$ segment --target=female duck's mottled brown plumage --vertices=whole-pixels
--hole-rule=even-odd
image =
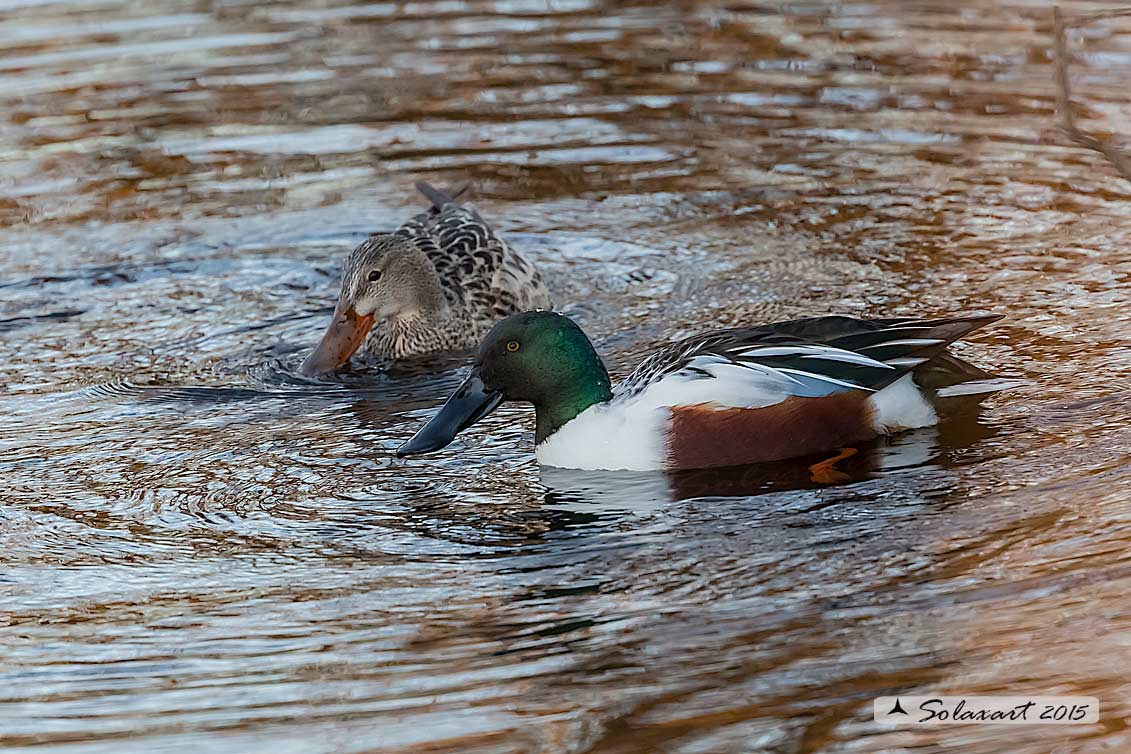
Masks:
[[[353,251],[345,266],[341,292],[333,321],[319,346],[304,362],[303,371],[310,374],[332,370],[344,364],[360,346],[369,354],[389,359],[400,359],[428,353],[473,348],[497,320],[514,312],[551,308],[549,297],[538,271],[500,238],[476,211],[423,182],[416,186],[434,205],[427,211],[417,215],[392,233],[373,235]]]

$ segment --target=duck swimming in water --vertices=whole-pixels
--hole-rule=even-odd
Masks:
[[[393,233],[372,235],[352,252],[343,271],[341,290],[332,321],[317,348],[303,361],[302,372],[310,376],[342,367],[359,348],[373,355],[394,360],[443,351],[473,348],[495,322],[506,315],[531,309],[550,308],[549,295],[537,270],[504,242],[474,210],[457,202],[456,198],[420,182],[416,188],[432,202],[432,208],[412,218]]]
[[[532,402],[536,412],[536,455],[542,465],[589,470],[677,470],[750,464],[792,458],[841,448],[879,436],[938,423],[937,413],[914,379],[938,361],[943,369],[958,361],[946,353],[947,345],[1001,318],[997,315],[925,319],[904,318],[867,320],[830,316],[710,332],[675,342],[646,358],[629,377],[614,388],[605,367],[585,333],[570,319],[552,312],[526,312],[507,317],[495,325],[483,340],[470,374],[438,413],[396,452],[401,457],[443,449],[460,432],[486,416],[504,400]]]

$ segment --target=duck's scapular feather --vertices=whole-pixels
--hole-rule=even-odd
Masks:
[[[653,353],[614,389],[614,401],[636,395],[666,377],[679,372],[690,378],[719,379],[721,365],[750,371],[749,379],[756,379],[754,373],[785,378],[784,384],[795,383],[790,394],[808,397],[846,389],[879,390],[943,352],[949,344],[976,329],[1001,318],[997,315],[924,320],[909,318],[862,320],[849,317],[828,316],[782,322],[758,327],[720,330],[686,338]]]
[[[515,312],[550,308],[549,296],[539,272],[501,237],[492,228],[473,208],[461,204],[425,183],[416,185],[434,204],[429,210],[415,216],[398,229],[396,233],[410,237],[426,254],[435,267],[445,294],[453,304],[461,305],[465,312],[486,323],[488,328],[501,318]]]

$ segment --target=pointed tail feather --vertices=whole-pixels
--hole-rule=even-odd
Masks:
[[[432,203],[433,209],[438,210],[442,209],[446,204],[457,203],[457,199],[463,195],[472,187],[470,182],[466,183],[450,194],[438,189],[426,182],[420,181],[415,184],[415,188]]]

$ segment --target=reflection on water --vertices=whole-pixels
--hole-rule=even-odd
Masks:
[[[1130,189],[1096,156],[1067,145],[1055,129],[1046,2],[605,3],[598,0],[270,3],[0,0],[0,529],[0,745],[11,751],[421,752],[624,752],[1125,751],[1128,681],[1120,662],[1129,629],[1130,456]],[[943,425],[870,444],[814,482],[811,460],[670,476],[540,470],[532,461],[528,409],[505,407],[437,457],[398,462],[390,454],[460,379],[459,357],[307,380],[296,369],[325,324],[343,255],[368,232],[390,229],[420,205],[411,184],[422,177],[441,186],[473,180],[480,209],[546,273],[556,299],[591,332],[614,372],[623,374],[656,342],[711,326],[833,311],[873,315],[994,310],[1009,317],[958,350],[1017,386],[979,401],[956,399]],[[1098,695],[1102,723],[1074,728],[881,729],[870,722],[871,697],[904,692]],[[1127,131],[1131,20],[1115,17],[1074,34],[1076,93],[1088,128]],[[1083,0],[1063,4],[1068,15],[1099,9]]]

